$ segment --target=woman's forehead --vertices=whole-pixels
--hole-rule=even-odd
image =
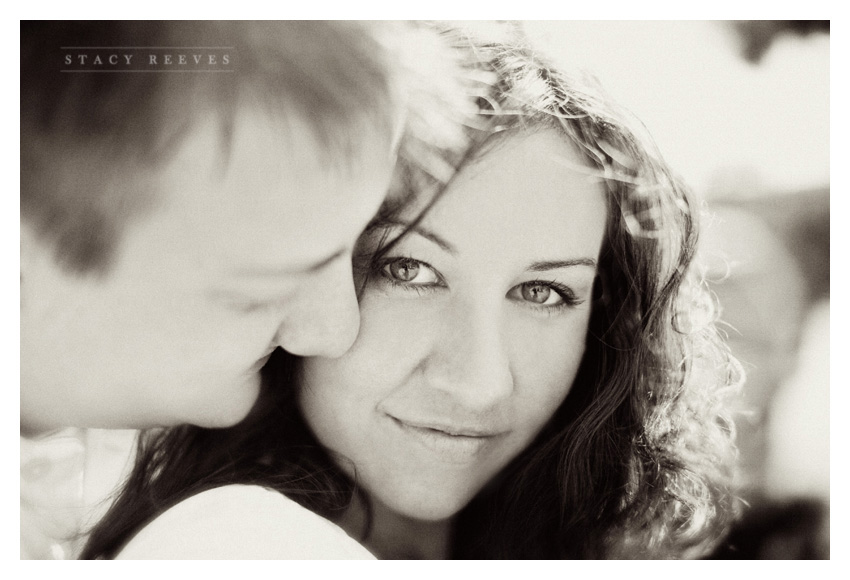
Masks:
[[[574,146],[552,129],[529,134],[509,136],[463,169],[439,200],[425,215],[420,223],[423,227],[461,245],[464,240],[497,248],[510,241],[532,247],[536,243],[559,247],[577,244],[584,252],[600,243],[607,215],[606,191],[602,181],[595,177]],[[410,219],[417,214],[411,210],[403,217]]]

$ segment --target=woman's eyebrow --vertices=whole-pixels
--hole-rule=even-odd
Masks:
[[[368,232],[375,229],[395,227],[401,228],[407,232],[414,232],[436,244],[445,251],[453,255],[457,254],[457,249],[449,242],[439,235],[419,224],[413,225],[403,221],[391,218],[383,218],[373,222],[368,228]]]
[[[575,259],[565,260],[541,261],[534,262],[528,266],[527,271],[540,272],[564,268],[569,268],[579,266],[585,266],[596,269],[597,265],[596,259],[591,258],[579,258]]]

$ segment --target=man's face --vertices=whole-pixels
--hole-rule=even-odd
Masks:
[[[159,205],[126,227],[111,268],[105,277],[72,275],[61,271],[53,262],[51,249],[39,245],[32,236],[22,236],[21,401],[22,429],[32,431],[62,426],[131,428],[189,422],[204,426],[228,426],[246,416],[259,392],[259,370],[277,345],[297,355],[340,356],[358,335],[359,312],[351,274],[351,245],[382,202],[393,166],[385,140],[365,135],[356,160],[339,160],[319,153],[305,125],[273,123],[257,114],[238,117],[229,150],[224,154],[220,128],[214,123],[196,128],[164,169],[149,178]]]

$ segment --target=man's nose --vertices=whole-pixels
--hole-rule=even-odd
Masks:
[[[285,350],[299,356],[314,356],[339,357],[349,349],[358,335],[360,321],[359,308],[352,277],[351,259],[347,257],[338,259],[304,282],[292,304],[288,305],[287,314],[277,334],[277,342]]]

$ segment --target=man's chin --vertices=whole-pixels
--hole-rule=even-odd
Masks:
[[[236,425],[246,418],[253,408],[259,396],[260,388],[260,381],[255,379],[248,382],[235,391],[217,401],[210,400],[206,402],[207,412],[193,421],[186,421],[196,425],[207,428],[226,428]]]
[[[237,378],[226,385],[207,386],[203,388],[189,388],[179,397],[169,397],[161,390],[155,393],[148,392],[145,399],[136,398],[129,406],[127,398],[121,402],[121,406],[101,407],[96,414],[91,412],[83,417],[72,417],[69,424],[77,427],[111,429],[137,429],[166,428],[189,424],[207,428],[226,428],[238,424],[250,413],[259,396],[260,390],[259,374],[243,379],[240,385]],[[180,385],[173,385],[173,392],[179,392]]]

